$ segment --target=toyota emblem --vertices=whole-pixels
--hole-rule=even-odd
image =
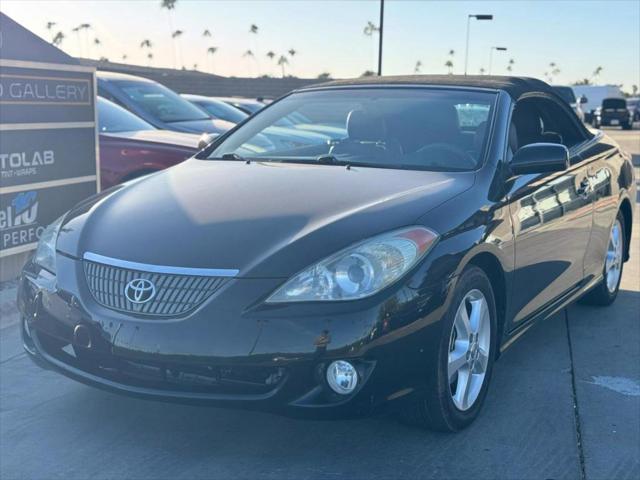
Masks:
[[[127,283],[124,290],[125,297],[131,302],[137,304],[143,304],[148,302],[155,296],[156,290],[155,285],[149,280],[141,278],[136,278]]]

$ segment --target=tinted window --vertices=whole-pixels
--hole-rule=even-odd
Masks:
[[[215,118],[224,120],[235,123],[239,123],[249,116],[245,112],[241,111],[234,107],[223,102],[216,102],[204,100],[199,100],[194,102],[205,110]]]
[[[494,93],[437,89],[391,88],[360,88],[301,92],[289,96],[254,117],[211,152],[210,158],[220,158],[225,154],[235,153],[241,156],[274,161],[334,163],[389,168],[445,170],[473,170],[481,162],[496,97]],[[292,141],[274,141],[269,138],[273,127],[284,118],[291,118],[298,114],[307,120],[304,126],[315,133],[300,137],[299,130],[290,129]],[[343,132],[336,139],[329,132]],[[286,137],[289,133],[285,129],[278,134]]]
[[[564,86],[555,86],[553,88],[556,94],[557,94],[564,100],[569,104],[576,103],[576,98],[572,88]]]
[[[146,130],[151,130],[155,129],[154,127],[125,109],[103,98],[98,97],[98,115],[99,131],[107,133]]]
[[[169,89],[157,83],[145,82],[116,82],[119,87],[135,105],[159,120],[166,123],[185,121],[202,120],[207,119],[206,115],[196,107]]]
[[[626,103],[625,99],[619,98],[613,98],[609,99],[604,99],[602,103],[603,108],[621,109],[625,109],[626,107]]]

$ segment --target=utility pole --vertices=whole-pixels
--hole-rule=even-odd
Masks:
[[[378,73],[377,71],[378,76],[382,76],[382,62],[383,40],[383,32],[384,10],[384,0],[380,0],[380,8],[379,31],[379,40],[378,63]]]
[[[468,65],[469,44],[470,30],[470,22],[472,18],[482,21],[488,21],[493,20],[493,14],[469,14],[467,19],[466,40],[465,60],[464,75],[467,75]]]

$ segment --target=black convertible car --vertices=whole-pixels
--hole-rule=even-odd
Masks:
[[[47,228],[21,277],[19,292],[24,348],[37,363],[90,385],[145,398],[259,409],[294,415],[324,417],[364,414],[387,407],[418,424],[453,432],[473,422],[483,404],[496,358],[535,322],[547,318],[579,297],[598,305],[609,305],[617,296],[624,261],[628,261],[635,187],[630,157],[602,132],[590,133],[548,85],[535,79],[498,77],[410,76],[339,81],[299,90],[270,105],[219,138],[196,157],[167,170],[106,191],[78,205]],[[257,149],[252,139],[282,119],[301,114],[317,127],[343,125],[346,136],[316,143]]]

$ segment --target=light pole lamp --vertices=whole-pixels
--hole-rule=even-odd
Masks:
[[[492,61],[493,51],[507,51],[507,48],[505,47],[500,47],[493,46],[490,50],[489,66],[489,70],[488,74],[491,75],[492,69]]]
[[[464,74],[467,75],[468,65],[469,42],[470,26],[470,22],[473,17],[477,20],[482,21],[482,20],[487,21],[493,20],[493,14],[469,14],[467,20],[466,39],[465,62]]]

